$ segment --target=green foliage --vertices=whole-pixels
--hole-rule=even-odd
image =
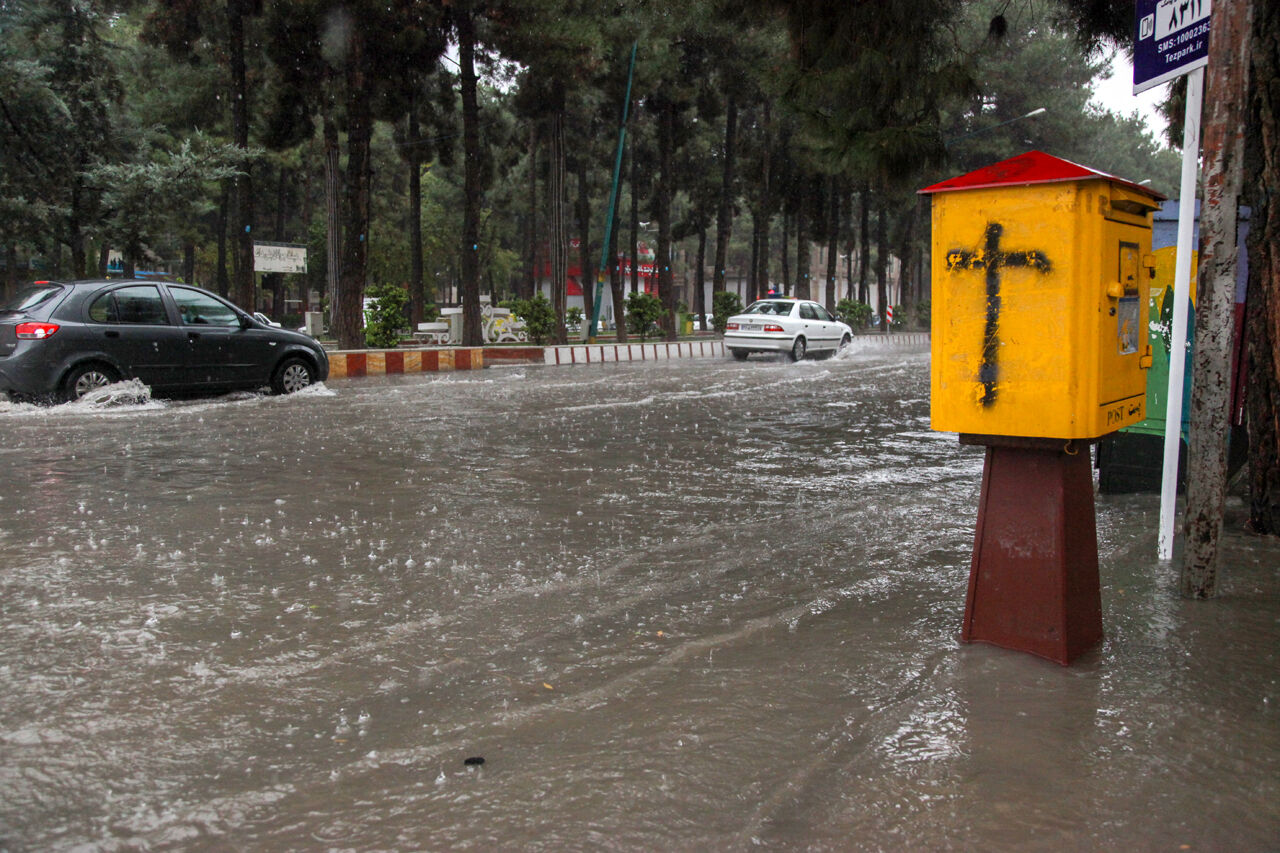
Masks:
[[[873,313],[870,305],[846,298],[839,301],[835,310],[837,317],[856,331],[865,328]]]
[[[909,312],[911,321],[913,327],[918,329],[927,330],[931,327],[931,300],[922,300],[912,305]]]
[[[723,334],[729,317],[741,312],[744,306],[740,297],[736,292],[720,291],[713,294],[713,326],[716,333]]]
[[[538,345],[543,344],[556,328],[557,320],[554,308],[544,294],[538,292],[530,299],[513,299],[502,302],[502,307],[507,307],[524,322],[531,341]]]
[[[638,335],[642,342],[649,336],[657,332],[657,325],[662,315],[663,309],[661,302],[658,298],[642,291],[628,294],[626,310],[627,327],[629,332]]]
[[[408,294],[403,288],[393,284],[385,284],[370,288],[366,295],[374,301],[366,310],[365,338],[368,345],[375,348],[395,348],[399,343],[402,331],[408,324],[406,309],[409,301]]]
[[[576,329],[580,328],[584,318],[584,314],[583,309],[577,306],[570,306],[566,312],[566,320],[569,326]]]
[[[891,328],[898,329],[905,328],[907,321],[906,313],[902,305],[891,305],[893,316],[893,320],[891,324]]]

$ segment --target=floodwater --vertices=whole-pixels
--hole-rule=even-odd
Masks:
[[[1223,597],[1205,604],[1179,600],[1174,569],[1155,561],[1156,496],[1099,497],[1097,513],[1106,641],[1070,668],[993,647],[958,643],[983,455],[928,429],[928,354],[866,351],[816,363],[714,360],[563,368],[506,368],[433,376],[336,381],[289,398],[243,395],[206,401],[81,403],[44,409],[0,403],[0,803],[1,850],[992,850],[1275,850],[1280,843],[1279,546],[1231,532]]]

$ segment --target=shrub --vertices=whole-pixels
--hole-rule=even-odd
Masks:
[[[395,348],[400,342],[401,332],[408,324],[406,309],[409,301],[408,295],[404,289],[394,284],[385,284],[370,288],[366,294],[372,301],[366,311],[365,339],[368,346],[376,348]]]
[[[513,313],[523,321],[531,341],[537,345],[543,344],[556,328],[557,318],[554,309],[547,297],[538,291],[530,300],[514,299],[505,301],[500,305],[510,308]]]
[[[845,298],[838,302],[835,312],[838,318],[856,330],[865,328],[874,313],[869,305],[851,299]]]
[[[584,318],[584,313],[583,309],[577,306],[570,306],[566,312],[566,321],[569,326],[576,329],[580,329]]]
[[[713,314],[712,321],[715,332],[723,335],[729,317],[742,312],[744,306],[738,294],[732,292],[723,291],[713,294]]]
[[[629,294],[627,300],[627,325],[628,331],[639,336],[642,343],[648,335],[655,333],[656,326],[662,315],[663,309],[661,302],[657,297],[641,291]]]

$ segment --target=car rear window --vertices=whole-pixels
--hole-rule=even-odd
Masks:
[[[749,314],[760,314],[786,316],[790,314],[795,303],[790,301],[757,301],[748,307],[744,313]]]
[[[40,284],[22,290],[11,300],[0,308],[0,312],[7,313],[22,313],[29,311],[53,298],[64,291],[64,286],[49,284]]]

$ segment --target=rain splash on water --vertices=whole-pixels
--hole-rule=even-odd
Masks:
[[[500,368],[450,375],[338,381],[287,398],[245,394],[204,401],[153,401],[143,388],[114,388],[98,399],[49,408],[0,403],[0,459],[7,474],[0,510],[0,850],[450,849],[1183,849],[1273,850],[1280,833],[1277,554],[1274,544],[1233,540],[1224,598],[1205,604],[1179,601],[1172,569],[1153,560],[1156,497],[1099,498],[1098,521],[1106,641],[1071,669],[990,647],[958,644],[983,456],[928,428],[928,355],[864,351],[817,363],[702,361],[563,368]]]

